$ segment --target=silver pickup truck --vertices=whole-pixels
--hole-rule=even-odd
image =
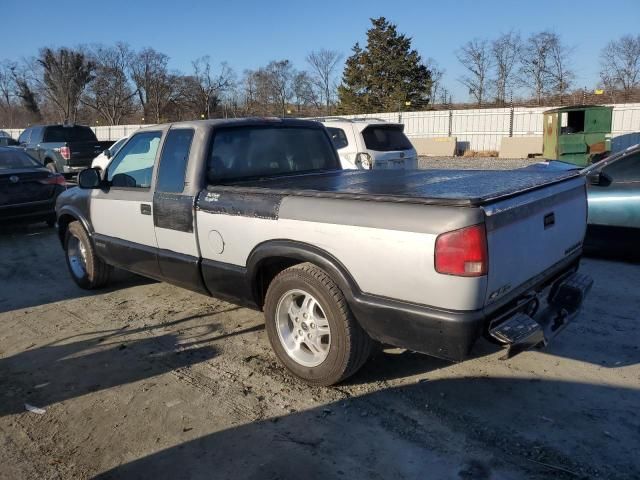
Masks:
[[[510,353],[547,342],[577,314],[593,281],[578,271],[587,213],[584,179],[574,172],[413,170],[371,171],[343,170],[326,129],[319,123],[289,119],[240,119],[185,122],[154,126],[136,132],[112,159],[104,172],[90,168],[79,175],[79,187],[64,192],[57,201],[57,223],[70,274],[81,288],[93,289],[107,284],[112,266],[264,311],[268,336],[276,355],[292,374],[313,385],[331,385],[344,379],[362,367],[376,341],[452,360],[463,360],[481,335],[508,346]]]

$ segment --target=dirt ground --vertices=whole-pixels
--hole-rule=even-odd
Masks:
[[[483,341],[477,345],[472,359],[458,365],[397,349],[387,350],[367,363],[361,372],[338,388],[310,388],[290,378],[276,362],[268,344],[261,314],[164,284],[120,273],[109,289],[91,294],[78,289],[69,278],[54,230],[32,225],[0,232],[0,479],[168,478],[344,479],[453,479],[640,478],[640,292],[640,265],[592,259],[583,260],[583,268],[597,281],[583,313],[546,351],[528,351],[510,360],[500,360],[501,350]],[[25,410],[25,403],[45,410],[44,415]]]

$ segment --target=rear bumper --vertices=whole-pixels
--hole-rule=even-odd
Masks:
[[[372,338],[384,343],[454,361],[463,360],[470,352],[476,341],[484,334],[488,333],[489,326],[494,319],[505,318],[515,314],[522,300],[533,294],[539,293],[578,269],[580,252],[576,252],[518,288],[501,300],[482,309],[471,311],[453,311],[362,294],[350,300],[351,309],[361,325]]]
[[[90,167],[90,163],[89,165],[78,166],[74,166],[64,165],[63,168],[63,173],[78,173],[81,171]]]

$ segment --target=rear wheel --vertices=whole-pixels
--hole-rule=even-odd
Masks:
[[[57,173],[57,169],[56,165],[53,161],[49,161],[49,162],[45,164],[45,168],[46,168],[53,173]]]
[[[349,309],[344,296],[338,287],[323,269],[309,263],[305,263],[288,268],[275,277],[268,289],[264,307],[267,331],[271,345],[279,359],[292,374],[309,384],[326,386],[340,382],[356,372],[365,362],[370,354],[372,341],[356,321]]]
[[[70,273],[73,279],[81,288],[88,289],[94,289],[102,287],[108,282],[112,268],[96,255],[95,251],[87,233],[79,221],[74,221],[69,224],[65,237],[65,242],[66,262]]]

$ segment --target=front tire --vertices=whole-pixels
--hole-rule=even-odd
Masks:
[[[79,221],[75,221],[70,223],[66,232],[64,246],[65,244],[66,261],[70,274],[77,285],[84,289],[97,289],[107,284],[109,279],[112,268],[96,255],[95,250],[86,231]]]
[[[268,336],[272,347],[281,363],[296,377],[311,385],[326,386],[335,384],[354,374],[367,360],[371,351],[372,341],[354,318],[340,289],[324,270],[310,263],[303,263],[284,270],[273,279],[267,291],[264,308]]]

